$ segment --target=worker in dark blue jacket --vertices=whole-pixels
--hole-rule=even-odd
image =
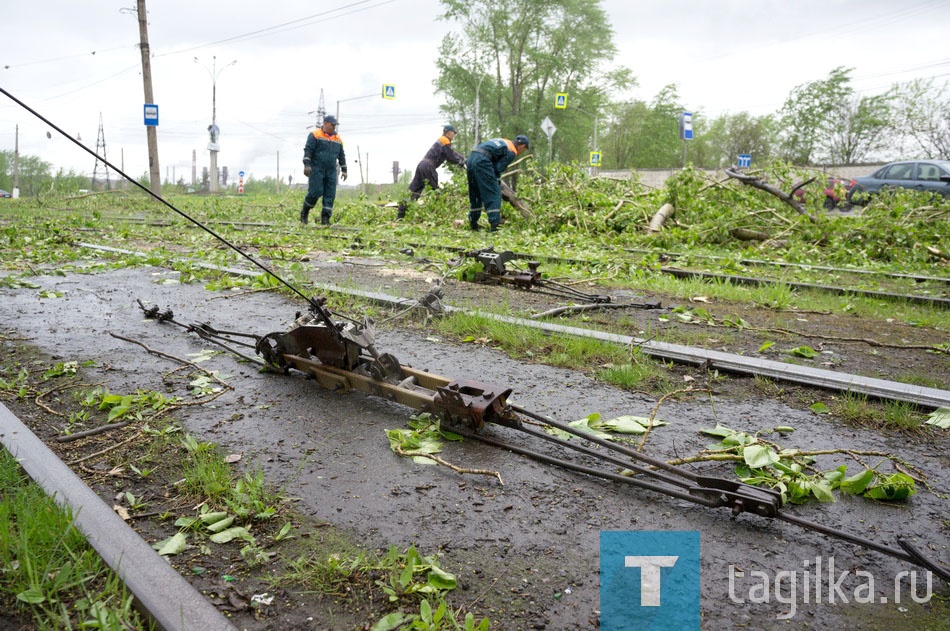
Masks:
[[[329,225],[335,199],[337,183],[337,163],[340,167],[340,178],[345,181],[347,177],[347,168],[342,139],[336,133],[337,119],[332,115],[326,115],[320,128],[308,134],[303,157],[304,175],[308,177],[308,192],[304,200],[300,215],[300,222],[307,224],[309,212],[322,196],[323,201],[321,215],[321,224]]]
[[[502,138],[496,138],[483,142],[473,149],[468,159],[466,169],[470,202],[469,225],[472,230],[478,230],[482,207],[487,211],[490,231],[496,231],[501,222],[500,212],[502,199],[500,176],[512,161],[529,148],[529,139],[523,135],[517,135],[514,141]]]
[[[434,190],[439,188],[437,169],[447,161],[461,167],[465,167],[465,158],[454,150],[451,145],[453,139],[456,134],[455,128],[451,125],[445,125],[442,134],[429,149],[417,166],[409,187],[411,203],[417,201],[421,196],[427,185]],[[400,201],[398,206],[397,219],[404,219],[407,209],[406,201]]]

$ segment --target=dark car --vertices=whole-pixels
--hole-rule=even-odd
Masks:
[[[0,198],[12,198],[12,194],[4,190],[0,189]]]
[[[871,175],[855,178],[847,195],[847,200],[852,203],[860,203],[866,201],[870,196],[891,188],[901,188],[936,193],[950,198],[950,161],[928,160],[922,161],[903,161],[890,163],[880,168]]]

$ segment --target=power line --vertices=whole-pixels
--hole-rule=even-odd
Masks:
[[[397,0],[383,0],[377,4],[367,7],[356,8],[337,15],[327,15],[362,5],[374,0],[361,0],[356,2],[324,12],[297,19],[270,27],[233,36],[180,50],[154,55],[158,57],[171,56],[190,52],[215,45],[276,34],[305,27],[376,8],[391,3]]]
[[[11,69],[57,62],[87,55],[91,55],[95,56],[98,53],[104,53],[119,50],[123,50],[134,45],[131,44],[97,51],[95,50],[87,52],[78,53],[52,58],[37,60],[15,64],[8,64],[4,65],[4,69]]]

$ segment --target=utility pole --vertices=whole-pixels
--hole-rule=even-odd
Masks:
[[[147,22],[147,13],[144,0],[137,0],[137,9],[140,37],[140,47],[142,63],[144,90],[145,104],[154,104],[151,69],[150,64],[150,50],[148,41]],[[150,178],[150,189],[156,196],[161,196],[161,176],[157,144],[157,131],[156,126],[146,124]]]
[[[96,183],[98,175],[99,164],[103,161],[103,166],[105,170],[106,184],[106,190],[111,190],[111,183],[108,166],[104,161],[107,159],[106,146],[104,136],[104,129],[101,111],[100,118],[97,141],[96,154],[96,160],[92,177],[90,189],[96,191]]]

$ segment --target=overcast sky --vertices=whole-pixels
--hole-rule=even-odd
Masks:
[[[393,160],[411,170],[442,130],[438,96],[433,94],[434,58],[443,35],[455,26],[437,19],[442,5],[436,0],[229,0],[148,0],[154,95],[159,108],[159,160],[163,178],[191,179],[192,152],[196,150],[198,173],[209,164],[207,128],[212,116],[212,66],[216,72],[216,120],[221,130],[218,166],[228,166],[233,180],[242,169],[248,176],[302,179],[302,149],[322,92],[328,114],[338,110],[353,183],[359,181],[358,155],[370,182],[391,182]],[[950,0],[650,0],[603,0],[619,52],[613,64],[630,67],[640,84],[623,97],[650,101],[663,86],[675,83],[685,107],[708,116],[745,110],[757,116],[777,111],[795,85],[825,78],[835,66],[853,67],[853,85],[862,95],[882,92],[895,82],[934,76],[940,84],[950,79]],[[0,86],[95,151],[101,114],[107,158],[136,178],[148,171],[136,0],[79,2],[72,0],[4,0],[0,12]],[[37,155],[52,165],[91,175],[96,160],[0,93],[0,148],[12,150],[18,125],[20,154]],[[379,96],[384,83],[396,86],[396,99],[386,101]]]

